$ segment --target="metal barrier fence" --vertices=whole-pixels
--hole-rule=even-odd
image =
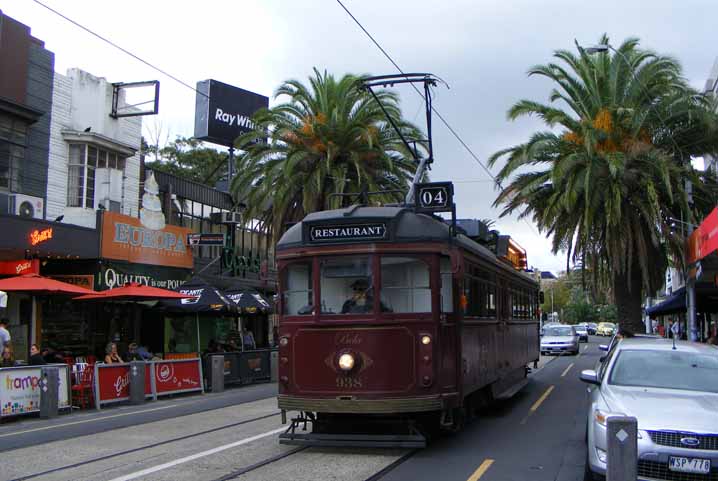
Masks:
[[[18,415],[40,411],[41,385],[41,368],[46,367],[57,367],[59,375],[58,398],[58,407],[62,409],[71,407],[71,393],[70,372],[68,364],[50,364],[41,366],[21,366],[0,368],[0,416],[4,417]]]
[[[271,349],[261,349],[259,350],[237,352],[222,352],[214,354],[224,356],[224,385],[239,384],[247,384],[262,381],[271,381]],[[206,355],[203,360],[204,370],[206,377],[207,387],[211,387],[211,355]]]
[[[145,398],[151,398],[156,400],[159,396],[197,391],[204,392],[202,361],[198,358],[193,359],[148,361],[139,363],[145,366],[144,381],[144,388]],[[100,409],[102,405],[130,400],[131,367],[133,363],[120,363],[118,364],[96,364],[93,389],[96,409]]]

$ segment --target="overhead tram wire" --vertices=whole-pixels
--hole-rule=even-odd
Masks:
[[[165,76],[173,80],[199,94],[209,98],[205,93],[199,91],[194,87],[175,76],[124,48],[103,36],[47,5],[38,0],[31,0],[35,3],[60,17],[104,42],[126,54]]]
[[[483,169],[492,180],[495,186],[503,189],[503,185],[493,174],[490,170],[478,157],[455,130],[432,104],[431,109],[451,133],[471,156]],[[359,21],[344,4],[341,0],[335,0],[356,24],[391,63],[402,75],[407,75],[404,71],[363,25]],[[538,237],[541,237],[540,233],[536,231],[535,227],[524,218],[524,221]],[[423,100],[424,95],[412,82],[411,86]]]

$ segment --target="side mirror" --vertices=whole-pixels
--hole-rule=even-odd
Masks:
[[[604,344],[600,344],[602,345],[599,345],[599,350],[605,352],[607,352],[609,346]]]
[[[580,380],[587,383],[592,384],[599,385],[601,384],[597,374],[595,370],[583,370],[580,374]]]

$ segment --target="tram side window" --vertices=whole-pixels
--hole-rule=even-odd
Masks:
[[[449,313],[453,312],[453,282],[451,260],[443,256],[440,261],[441,289],[441,311],[445,313]]]
[[[320,292],[321,296],[321,313],[326,314],[357,314],[373,312],[373,278],[369,256],[345,256],[321,260]]]
[[[381,257],[381,275],[382,283],[381,290],[382,302],[389,310],[399,313],[410,313],[431,312],[430,270],[428,265],[421,260],[405,257]]]
[[[313,312],[313,293],[312,266],[311,262],[291,263],[285,270],[283,299],[284,315],[311,315]]]

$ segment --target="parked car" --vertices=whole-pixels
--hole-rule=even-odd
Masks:
[[[575,326],[574,327],[574,328],[576,332],[579,337],[579,341],[582,342],[588,342],[589,338],[589,335],[587,327],[585,324],[579,324]]]
[[[597,325],[596,334],[602,336],[613,336],[616,331],[616,325],[612,323],[608,322],[602,322]]]
[[[544,327],[544,334],[541,340],[540,348],[541,354],[545,355],[552,354],[560,354],[567,353],[575,355],[579,353],[579,338],[573,326],[563,325]]]
[[[540,335],[543,336],[544,334],[544,330],[549,327],[553,326],[557,326],[561,325],[560,323],[556,322],[546,322],[542,327],[540,331]]]
[[[718,450],[718,347],[678,340],[674,350],[672,341],[645,337],[620,339],[612,345],[598,369],[581,371],[580,379],[595,386],[590,391],[590,402],[587,419],[587,479],[602,479],[606,472],[607,450],[606,427],[607,417],[611,414],[634,416],[638,419],[638,480],[684,480],[713,479],[717,476]]]
[[[588,333],[591,335],[596,335],[596,331],[598,326],[596,323],[588,323],[587,326]]]

